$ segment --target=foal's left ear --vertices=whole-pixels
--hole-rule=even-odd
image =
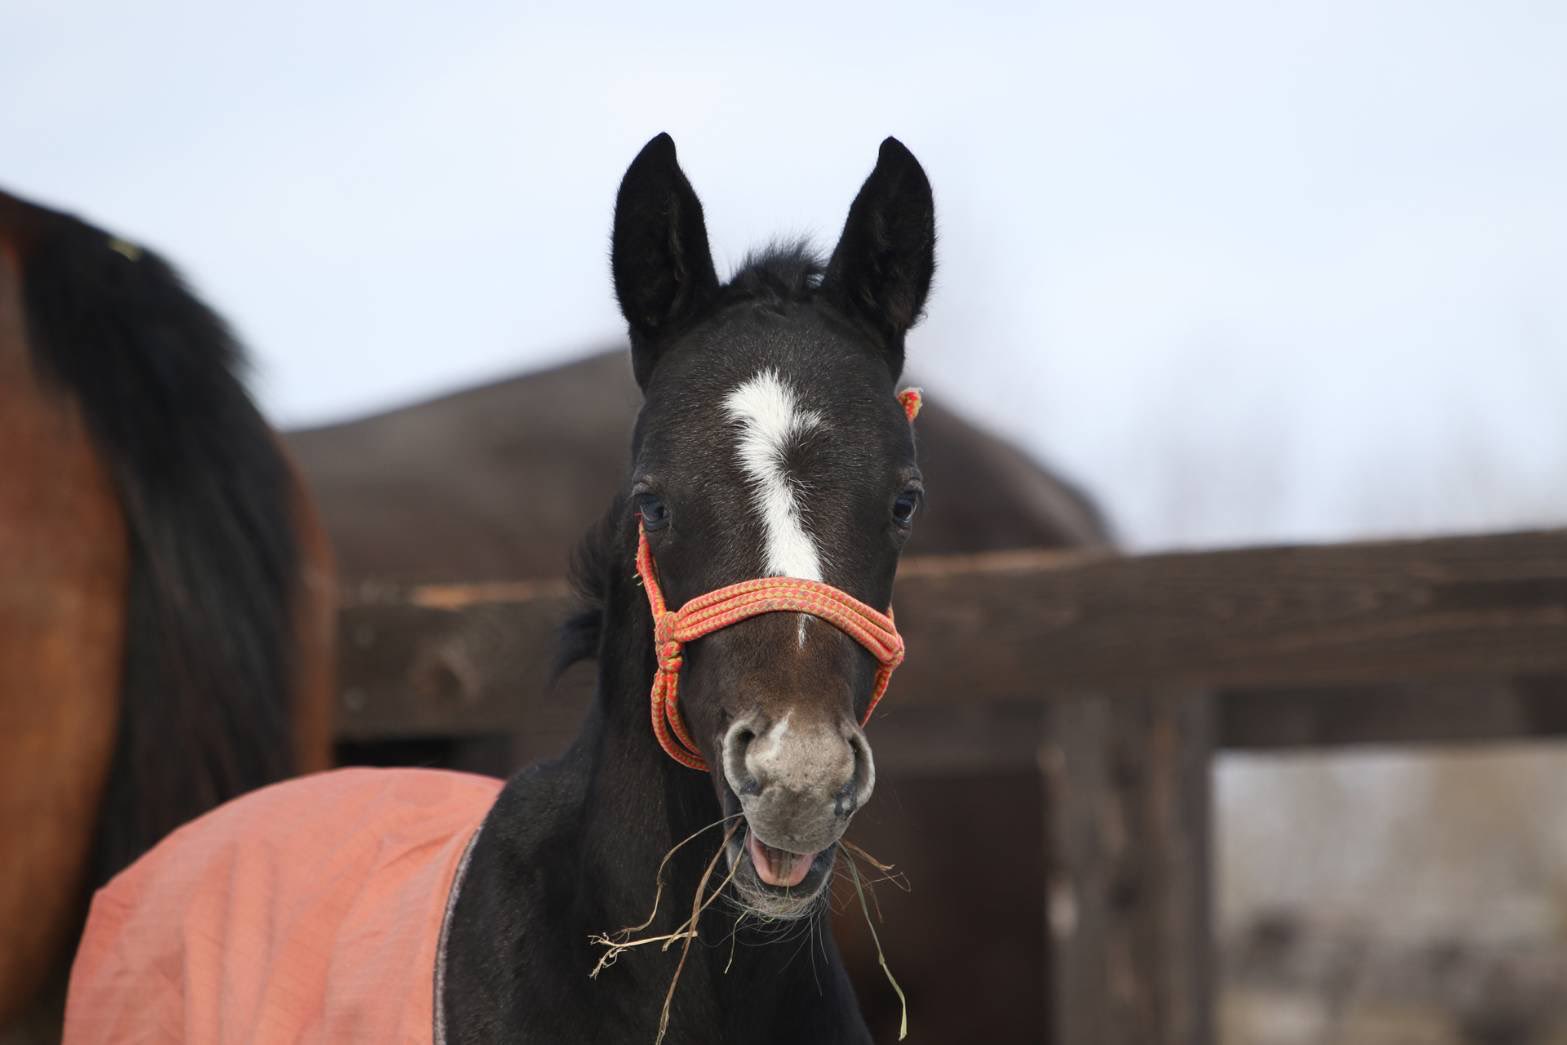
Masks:
[[[929,181],[917,159],[901,142],[891,136],[881,144],[877,164],[852,204],[845,228],[829,262],[821,290],[852,315],[868,323],[881,337],[894,379],[902,372],[905,333],[919,320],[934,271],[934,205]]]
[[[664,338],[698,311],[718,289],[701,203],[678,164],[673,139],[665,132],[649,141],[630,165],[621,183],[616,202],[612,246],[612,268],[616,294],[630,330],[634,372],[639,385],[646,387]]]

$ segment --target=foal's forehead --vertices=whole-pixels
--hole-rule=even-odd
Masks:
[[[677,512],[717,527],[727,548],[716,576],[785,576],[855,585],[855,569],[873,560],[854,551],[880,532],[890,491],[906,481],[914,463],[912,435],[885,361],[861,336],[829,320],[812,322],[809,304],[798,309],[743,309],[694,331],[661,359],[647,387],[648,399],[639,423],[638,471],[678,499]]]
[[[799,433],[809,430],[842,432],[861,431],[873,438],[882,428],[896,435],[898,411],[893,396],[894,384],[883,360],[858,332],[825,318],[808,303],[784,308],[730,308],[695,330],[660,365],[648,389],[648,413],[654,416],[673,414],[709,433],[738,426]]]

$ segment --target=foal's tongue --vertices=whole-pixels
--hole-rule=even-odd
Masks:
[[[748,850],[755,869],[761,880],[768,885],[783,887],[797,886],[807,875],[816,854],[796,854],[768,846],[761,842],[754,833],[748,833]]]

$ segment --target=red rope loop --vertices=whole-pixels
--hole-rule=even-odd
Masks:
[[[798,612],[810,614],[833,624],[867,649],[881,664],[862,725],[866,724],[885,693],[893,671],[904,659],[904,645],[890,613],[883,614],[837,588],[822,582],[784,577],[761,578],[739,582],[697,597],[675,611],[667,610],[646,534],[640,522],[636,565],[654,617],[658,666],[651,692],[652,729],[663,750],[679,763],[704,772],[707,767],[678,710],[678,691],[684,644],[750,618],[772,612]]]

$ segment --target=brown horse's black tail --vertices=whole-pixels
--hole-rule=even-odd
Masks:
[[[93,439],[117,489],[126,517],[131,564],[118,735],[96,837],[94,885],[107,879],[180,824],[243,792],[285,777],[291,770],[290,696],[294,666],[292,613],[300,553],[291,512],[293,480],[280,448],[240,382],[245,355],[224,321],[190,292],[175,271],[159,257],[64,215],[40,211],[23,254],[24,294],[34,366],[78,401]]]

